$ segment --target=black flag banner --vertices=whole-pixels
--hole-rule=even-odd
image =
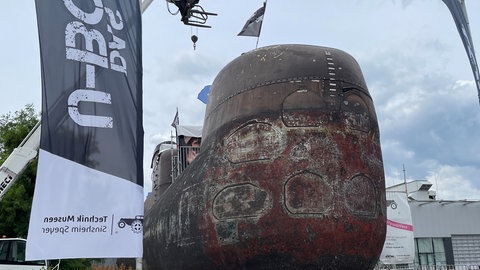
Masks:
[[[238,36],[248,36],[259,37],[260,35],[264,15],[266,7],[266,2],[264,2],[263,6],[256,11],[247,21],[242,29],[239,33]]]
[[[480,103],[480,74],[475,54],[469,27],[468,22],[466,11],[465,4],[463,0],[443,0],[449,9],[452,15],[468,56],[473,73],[475,81]]]
[[[143,202],[143,165],[142,88],[141,36],[141,16],[138,0],[74,0],[52,1],[36,0],[36,7],[40,46],[42,77],[42,125],[37,178],[28,233],[26,256],[28,260],[67,258],[142,257]]]

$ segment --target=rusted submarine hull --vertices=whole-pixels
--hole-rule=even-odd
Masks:
[[[349,54],[333,48],[303,45],[280,45],[261,48],[244,54],[231,62],[219,73],[211,87],[204,125],[201,151],[194,162],[177,178],[145,216],[144,225],[144,267],[151,269],[372,269],[380,255],[385,237],[386,225],[385,186],[378,125],[373,103],[359,66]]]

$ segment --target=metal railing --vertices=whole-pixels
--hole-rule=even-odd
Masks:
[[[173,156],[172,157],[172,177],[173,181],[183,172],[190,163],[192,163],[196,156],[199,152],[200,151],[200,147],[185,146],[181,146],[179,147],[178,148],[178,154]]]

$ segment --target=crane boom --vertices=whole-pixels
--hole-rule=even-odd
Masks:
[[[16,149],[15,148],[9,156],[1,166],[0,169],[0,202],[8,190],[19,177],[24,170],[27,166],[37,155],[39,147],[40,139],[40,120]]]

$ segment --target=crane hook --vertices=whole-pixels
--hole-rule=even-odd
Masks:
[[[196,42],[198,41],[198,37],[196,35],[192,35],[191,38],[191,39],[193,43],[194,51],[196,48]]]

